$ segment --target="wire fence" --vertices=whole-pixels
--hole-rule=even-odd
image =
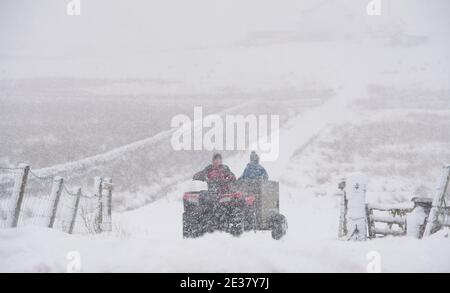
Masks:
[[[53,204],[53,200],[50,193],[52,188],[53,178],[41,178],[37,176],[30,170],[27,180],[23,198],[20,208],[20,217],[18,222],[18,226],[27,226],[31,225],[40,226],[47,226],[51,215],[50,210]]]
[[[105,231],[111,231],[112,223],[112,180],[107,178],[95,177],[94,192],[89,193],[79,187],[70,187],[63,178],[37,174],[26,165],[22,165],[16,168],[0,167],[0,228],[31,226],[37,226],[55,228],[68,233],[99,233]]]

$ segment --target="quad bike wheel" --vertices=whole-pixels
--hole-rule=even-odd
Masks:
[[[200,223],[194,219],[194,217],[188,213],[184,212],[183,213],[183,237],[186,238],[193,238],[201,236],[202,234]]]
[[[243,234],[244,230],[244,227],[243,222],[238,222],[240,223],[232,223],[230,228],[230,232],[233,236],[238,237]]]
[[[287,229],[287,221],[285,216],[281,214],[277,214],[272,217],[271,222],[271,230],[272,228],[271,234],[273,239],[278,240],[282,238],[286,233]]]
[[[236,211],[233,213],[232,222],[231,220],[229,231],[233,236],[238,237],[243,234],[244,230],[244,217],[241,211]]]

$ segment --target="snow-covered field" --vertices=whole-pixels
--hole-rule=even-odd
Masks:
[[[346,242],[337,239],[339,211],[336,183],[347,173],[358,171],[368,174],[368,201],[372,203],[403,203],[415,196],[431,197],[442,164],[450,161],[450,64],[447,1],[436,1],[436,6],[403,0],[390,4],[388,13],[378,18],[366,17],[364,1],[351,0],[311,2],[288,1],[282,6],[268,0],[228,1],[216,7],[218,1],[194,0],[175,11],[171,5],[150,1],[133,5],[111,4],[112,15],[92,16],[102,11],[105,1],[97,0],[86,6],[86,15],[69,22],[65,16],[41,19],[49,12],[34,14],[25,27],[9,16],[21,12],[24,3],[8,6],[8,15],[0,8],[0,32],[6,32],[5,46],[0,46],[0,166],[13,166],[20,161],[28,161],[39,176],[65,176],[69,185],[91,185],[94,175],[110,176],[114,179],[113,232],[96,235],[68,235],[60,231],[32,226],[0,230],[0,272],[65,272],[71,261],[68,257],[72,251],[79,252],[82,272],[366,272],[373,250],[381,256],[381,272],[450,272],[450,232],[444,230],[423,240],[406,237],[389,237],[362,242]],[[174,152],[170,145],[170,119],[177,114],[193,115],[193,106],[203,106],[206,113],[231,114],[254,114],[267,113],[280,115],[280,156],[276,161],[263,163],[271,178],[280,182],[281,212],[286,215],[289,225],[287,236],[275,242],[267,232],[249,232],[238,238],[218,232],[196,239],[182,239],[182,193],[191,188],[190,177],[210,161],[210,151]],[[224,152],[225,162],[238,176],[248,162],[248,152]],[[6,28],[16,26],[29,33],[30,40],[15,40]],[[113,21],[127,8],[129,21],[119,26]],[[50,6],[55,15],[60,7]],[[41,6],[25,11],[40,11]],[[66,30],[54,29],[60,25]]]

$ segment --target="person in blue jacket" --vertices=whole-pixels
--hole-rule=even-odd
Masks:
[[[252,150],[250,157],[250,161],[247,165],[242,175],[239,179],[257,179],[268,180],[268,175],[265,169],[259,163],[259,157],[254,150],[253,152]]]

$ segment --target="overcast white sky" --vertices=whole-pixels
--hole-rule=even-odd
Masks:
[[[430,37],[429,41],[443,46],[449,44],[450,26],[450,1],[446,0],[382,0],[382,15],[374,17],[367,16],[365,8],[369,0],[312,0],[308,1],[290,0],[188,0],[81,0],[81,16],[66,16],[66,6],[70,0],[0,0],[0,77],[62,75],[80,71],[85,76],[98,76],[102,71],[92,67],[92,63],[77,60],[100,60],[122,61],[127,64],[126,58],[139,57],[145,65],[176,59],[183,63],[193,58],[188,52],[197,49],[216,54],[215,58],[232,62],[245,59],[247,55],[238,53],[226,54],[227,50],[248,46],[266,47],[276,44],[304,43],[322,41],[359,43],[362,39],[374,37],[369,32],[381,32],[388,35],[399,32]],[[78,61],[72,66],[67,66],[66,60]],[[111,71],[129,70],[124,65]],[[52,60],[50,65],[41,60]],[[109,69],[105,69],[104,74],[111,73]]]

